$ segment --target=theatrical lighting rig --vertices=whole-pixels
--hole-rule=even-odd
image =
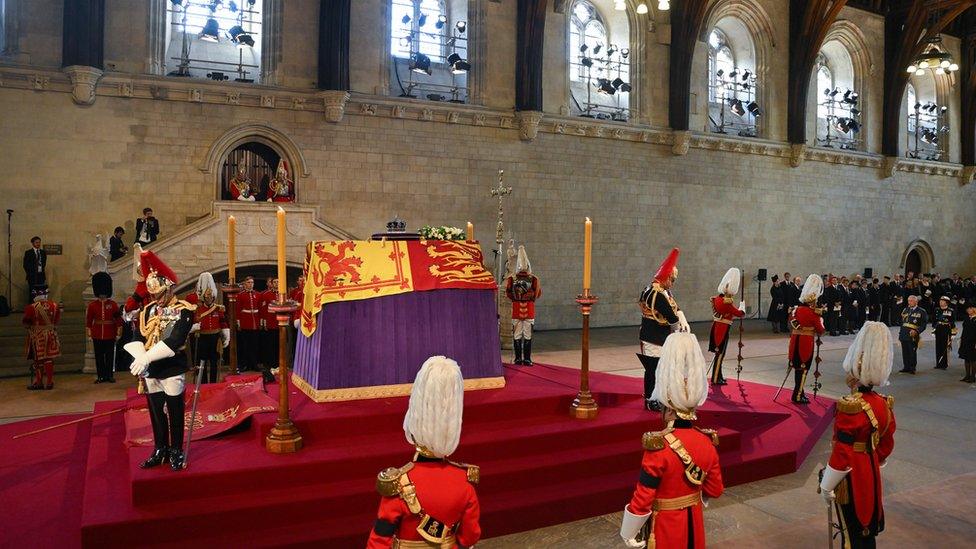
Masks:
[[[836,146],[841,149],[850,150],[855,150],[859,148],[861,141],[859,137],[861,108],[859,93],[851,89],[847,89],[842,93],[839,87],[823,89],[823,100],[818,103],[818,111],[823,112],[825,123],[823,130],[824,136],[820,136],[820,128],[818,127],[817,143],[823,147],[832,148]]]
[[[231,1],[215,0],[202,1],[182,0],[170,0],[170,7],[168,11],[174,23],[182,32],[182,46],[180,56],[173,59],[179,61],[178,69],[170,72],[167,76],[192,77],[191,70],[199,70],[213,80],[212,74],[219,74],[225,76],[222,80],[230,79],[224,72],[233,72],[238,74],[234,81],[248,83],[255,81],[247,76],[261,67],[257,65],[244,63],[244,50],[256,46],[256,30],[262,26],[260,14],[255,7],[256,0]],[[192,58],[190,54],[192,46],[191,37],[195,34],[197,41],[215,44],[222,44],[222,37],[238,48],[237,62],[222,61]],[[222,34],[222,25],[229,29]]]
[[[764,114],[756,98],[757,82],[757,76],[749,69],[735,67],[727,73],[722,69],[716,70],[714,83],[710,84],[710,97],[715,98],[711,103],[710,110],[717,108],[718,121],[714,119],[710,111],[709,118],[715,133],[727,133],[731,130],[744,137],[755,137],[757,133],[758,118]]]
[[[467,77],[473,66],[467,56],[467,22],[458,20],[451,27],[449,18],[444,14],[433,15],[425,12],[412,12],[416,17],[407,12],[399,19],[401,26],[396,32],[399,37],[394,44],[394,56],[401,59],[405,57],[407,62],[395,60],[394,69],[396,78],[402,92],[400,97],[415,98],[419,96],[431,101],[447,101],[457,103],[466,103],[468,94]],[[401,79],[400,64],[406,64],[408,69],[405,79]],[[404,3],[403,8],[412,9],[412,2],[409,7]]]
[[[621,94],[632,92],[632,85],[623,78],[629,75],[629,48],[620,48],[615,44],[596,44],[592,46],[584,43],[579,46],[578,66],[585,68],[586,99],[583,104],[576,103],[580,111],[580,116],[618,121],[628,121],[630,114],[629,108],[621,105]],[[593,91],[597,92],[597,99],[593,98]]]
[[[910,141],[909,157],[918,159],[938,161],[943,160],[945,155],[944,140],[940,136],[948,134],[949,130],[947,122],[947,107],[938,105],[933,102],[929,101],[924,103],[916,102],[912,111],[908,117],[908,128],[913,137]]]

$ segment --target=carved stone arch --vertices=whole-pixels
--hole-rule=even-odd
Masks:
[[[754,48],[755,64],[754,72],[759,78],[760,83],[757,95],[757,101],[765,112],[769,108],[770,89],[769,72],[772,50],[776,47],[772,22],[766,10],[755,0],[718,0],[708,8],[704,19],[705,23],[701,28],[699,40],[707,43],[709,33],[723,19],[729,17],[737,19],[745,26],[749,34]],[[765,136],[768,131],[768,116],[760,116],[757,122],[759,136]]]
[[[640,15],[635,12],[640,0],[628,0],[628,8],[626,12],[628,20],[629,34],[629,46],[631,51],[630,81],[636,83],[637,93],[631,95],[629,99],[629,107],[634,115],[632,120],[642,123],[649,123],[649,113],[645,112],[644,105],[651,105],[650,96],[650,85],[647,73],[644,69],[647,50],[647,37],[653,25],[652,14]]]
[[[899,265],[900,268],[904,269],[909,255],[912,251],[917,252],[921,260],[921,273],[931,272],[936,266],[934,252],[930,244],[925,239],[915,239],[908,245],[902,254]]]
[[[228,130],[213,142],[199,168],[201,172],[210,176],[215,189],[219,191],[221,183],[220,178],[220,169],[223,162],[229,153],[237,147],[248,142],[256,142],[261,143],[273,149],[284,159],[288,161],[295,184],[296,196],[300,197],[301,190],[300,177],[306,177],[310,175],[309,167],[300,148],[288,135],[267,123],[259,122],[252,122],[238,125]]]
[[[870,95],[870,84],[876,69],[866,37],[858,26],[849,20],[845,19],[839,19],[832,24],[825,35],[821,49],[833,42],[839,43],[844,49],[851,60],[853,75],[852,89],[859,94],[862,99],[868,99]],[[862,128],[869,128],[869,109],[861,109],[860,122]],[[862,139],[861,148],[867,147],[867,141]],[[815,94],[815,98],[820,96]]]

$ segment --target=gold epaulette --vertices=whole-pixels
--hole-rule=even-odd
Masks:
[[[642,440],[643,449],[650,451],[656,451],[661,450],[668,446],[665,440],[665,436],[673,431],[672,427],[661,431],[649,432],[644,433]]]
[[[720,442],[718,434],[716,430],[711,429],[701,428],[695,427],[695,429],[704,434],[710,437],[711,441],[714,446],[718,447]]]
[[[467,479],[470,484],[477,485],[480,481],[480,466],[468,464],[447,460],[448,463],[459,468],[465,469],[467,473]]]
[[[724,302],[729,304],[733,303],[734,299],[731,297],[724,297],[723,300]]]
[[[894,401],[895,400],[894,396],[890,395],[885,395],[887,396],[884,396],[887,406],[889,410],[893,409]]]
[[[388,497],[392,497],[398,495],[400,490],[400,486],[399,479],[413,468],[414,464],[411,462],[401,467],[390,467],[383,470],[377,475],[376,488],[380,495]]]
[[[174,309],[178,310],[182,310],[184,309],[188,310],[192,312],[196,310],[197,307],[198,306],[184,300],[177,300],[177,302],[174,306]]]
[[[837,401],[836,405],[839,412],[847,414],[855,414],[863,412],[863,400],[860,393],[854,393],[856,394],[846,395]]]

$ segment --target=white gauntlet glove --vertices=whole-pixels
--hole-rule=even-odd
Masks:
[[[144,374],[148,367],[148,363],[144,354],[135,358],[130,366],[130,371],[132,375],[138,377]]]
[[[823,476],[820,483],[820,490],[826,504],[829,505],[834,501],[835,497],[834,488],[842,481],[849,471],[841,471],[834,469],[828,464],[823,471]]]
[[[679,310],[676,314],[679,320],[678,325],[678,332],[690,332],[690,326],[686,319],[685,314]]]
[[[636,549],[645,547],[645,542],[641,541],[640,542],[635,539],[639,532],[650,516],[650,513],[643,515],[636,515],[629,511],[629,506],[625,506],[622,522],[619,534],[627,546]]]
[[[746,305],[745,301],[740,301],[739,304],[739,310],[743,312],[743,314],[746,310]]]
[[[222,348],[228,347],[230,340],[230,332],[229,328],[225,328],[221,330],[222,344]]]
[[[199,331],[201,327],[201,323],[194,323],[191,327],[190,334],[194,333]]]
[[[296,319],[293,321],[293,325],[296,330],[300,329],[300,319]]]

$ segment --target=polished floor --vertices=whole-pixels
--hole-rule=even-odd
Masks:
[[[895,450],[884,471],[887,529],[879,539],[881,547],[971,547],[976,525],[976,396],[976,386],[957,381],[962,375],[961,360],[954,358],[948,371],[933,370],[934,354],[932,335],[926,334],[919,356],[919,373],[915,376],[892,374],[892,383],[882,391],[896,396],[895,410],[898,422]],[[763,548],[827,547],[826,510],[816,490],[816,476],[826,459],[830,448],[828,432],[797,473],[734,487],[712,503],[705,514],[709,547]],[[48,414],[90,411],[93,401],[120,398],[125,388],[133,385],[130,375],[118,373],[119,383],[93,385],[93,376],[79,374],[59,375],[54,391],[26,392],[26,376],[0,380],[0,424]],[[606,548],[623,546],[617,535],[620,512],[542,529],[484,540],[477,546],[485,549],[530,548]],[[786,336],[772,334],[765,323],[747,321],[744,337],[742,379],[779,386],[785,373]],[[592,369],[636,376],[643,374],[636,359],[636,327],[593,329],[590,362]],[[535,361],[578,367],[580,363],[579,331],[538,332],[534,339]],[[825,337],[822,348],[823,394],[835,398],[845,393],[840,363],[853,336]],[[726,361],[726,376],[735,376],[735,342]],[[707,343],[707,324],[693,326],[704,347]],[[894,371],[901,368],[901,354],[896,342]],[[789,408],[786,397],[781,397],[784,407]]]

